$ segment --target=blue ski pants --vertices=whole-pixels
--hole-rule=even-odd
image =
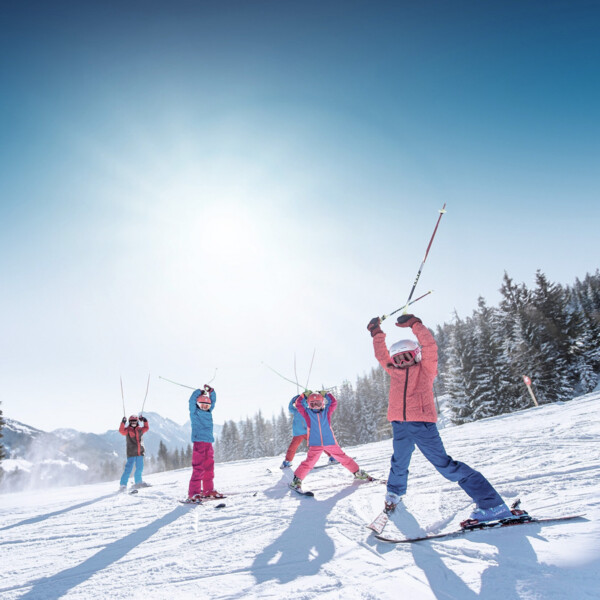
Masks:
[[[454,460],[447,454],[435,423],[425,422],[407,422],[393,421],[393,453],[387,487],[388,491],[402,496],[406,493],[410,462],[415,446],[420,450],[425,457],[437,470],[444,478],[457,483],[472,499],[481,508],[491,508],[504,503],[501,497],[482,474],[463,463]]]
[[[132,457],[128,457],[125,466],[120,482],[120,485],[127,485],[127,483],[134,466],[135,465],[134,483],[138,484],[142,482],[142,475],[144,464],[144,456],[134,456]]]

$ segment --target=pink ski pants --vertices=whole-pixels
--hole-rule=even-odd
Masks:
[[[354,473],[359,470],[359,465],[350,457],[345,454],[338,444],[333,445],[321,446],[313,446],[309,447],[306,459],[299,465],[294,474],[299,479],[303,480],[315,465],[323,452],[333,457],[351,472]]]
[[[194,442],[193,446],[192,465],[193,469],[191,478],[189,484],[189,489],[188,493],[189,497],[202,492],[212,491],[214,488],[214,453],[212,443],[208,442]]]

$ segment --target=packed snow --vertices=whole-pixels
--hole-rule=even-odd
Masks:
[[[482,471],[509,503],[520,496],[523,508],[538,517],[586,514],[582,519],[553,524],[532,524],[407,545],[393,545],[381,542],[365,527],[382,509],[385,486],[376,482],[357,483],[341,465],[315,470],[305,479],[304,488],[315,491],[315,498],[304,498],[287,489],[289,474],[278,469],[282,456],[216,465],[216,488],[227,495],[226,508],[216,509],[217,501],[200,506],[179,504],[178,499],[185,498],[191,469],[149,475],[146,480],[153,485],[134,495],[116,493],[118,482],[0,496],[1,595],[2,599],[177,598],[232,599],[236,598],[407,599],[600,599],[600,392],[569,401],[540,407],[440,431],[449,454]],[[459,486],[444,479],[415,451],[405,505],[385,528],[385,535],[401,537],[456,529],[473,507]],[[378,477],[386,477],[391,451],[391,440],[347,449],[363,468]],[[295,467],[304,455],[296,456]]]

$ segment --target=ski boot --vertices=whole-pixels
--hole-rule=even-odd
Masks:
[[[473,511],[468,519],[460,523],[462,529],[476,528],[480,524],[492,521],[500,521],[511,520],[519,517],[519,515],[513,513],[504,502],[503,503],[494,507],[486,508],[477,507]],[[516,511],[522,514],[523,511]]]
[[[401,501],[401,495],[391,492],[387,492],[385,497],[384,504],[384,511],[386,514],[390,514],[394,512]]]
[[[302,491],[302,480],[295,476],[294,477],[292,481],[289,485],[290,488],[298,491]]]
[[[201,498],[206,499],[218,499],[225,498],[225,496],[217,491],[216,490],[213,490],[209,491],[205,491],[201,493]]]
[[[340,463],[332,456],[330,456],[328,460],[328,464],[332,465]]]
[[[184,501],[183,502],[187,504],[202,504],[202,498],[201,494],[195,494],[191,496],[190,496]]]
[[[126,491],[127,489],[127,485],[120,485],[118,491],[118,493],[122,493]]]
[[[370,481],[374,479],[367,473],[364,470],[360,469],[354,473],[354,475],[355,479],[359,480],[363,480]]]
[[[290,461],[284,460],[281,465],[280,468],[281,469],[290,468],[292,464],[292,462]]]

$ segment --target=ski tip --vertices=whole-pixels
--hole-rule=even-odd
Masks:
[[[225,503],[221,503],[217,505],[216,504],[215,509],[218,509],[226,507],[226,504]]]

